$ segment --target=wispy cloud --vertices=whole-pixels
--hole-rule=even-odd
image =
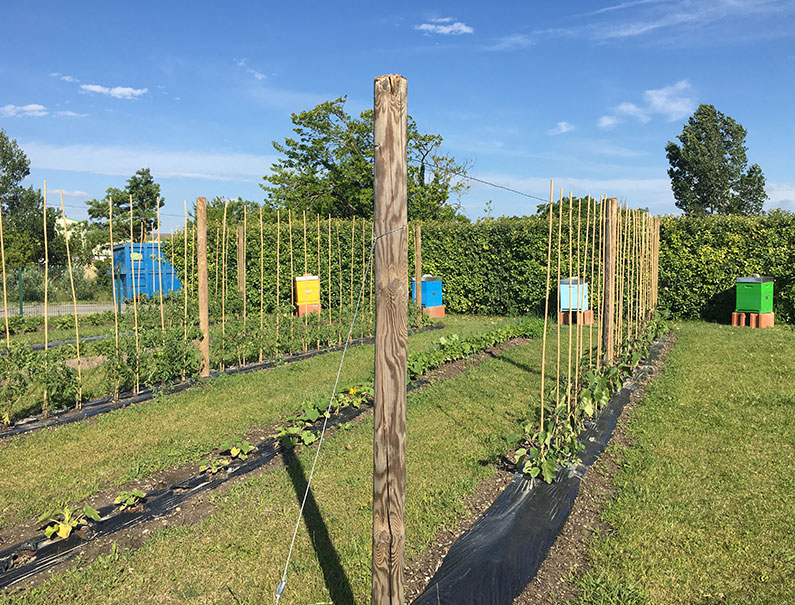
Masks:
[[[249,66],[246,57],[242,59],[234,59],[236,65],[244,69],[246,73],[250,74],[256,79],[260,81],[266,79],[267,76],[261,72],[254,69]]]
[[[143,166],[148,166],[156,178],[183,178],[237,182],[257,182],[268,171],[277,156],[239,153],[202,152],[99,145],[69,145],[61,146],[32,141],[24,142],[23,146],[33,168],[40,170],[60,170],[127,177]]]
[[[49,112],[47,110],[45,106],[38,104],[28,104],[23,106],[19,106],[10,104],[4,106],[0,106],[0,117],[38,117],[47,116]]]
[[[136,89],[137,88],[119,86],[111,87],[107,87],[95,84],[84,84],[79,87],[85,92],[101,94],[113,97],[119,99],[136,99],[148,93],[149,92],[148,88]]]
[[[547,135],[554,136],[567,133],[572,131],[575,129],[575,125],[565,121],[559,121],[555,127],[548,130],[546,132]]]
[[[68,75],[64,75],[58,72],[53,72],[49,74],[52,77],[56,77],[63,81],[71,83],[79,83],[80,80],[72,76]]]
[[[52,114],[58,117],[77,118],[82,118],[90,116],[88,113],[79,113],[69,110],[62,110],[60,111],[56,111]]]
[[[428,19],[431,22],[415,25],[415,29],[423,32],[427,34],[446,35],[451,35],[474,34],[474,28],[462,22],[458,21],[451,17],[443,17],[439,18]]]
[[[692,88],[687,80],[682,80],[673,85],[657,89],[646,90],[643,94],[643,103],[639,105],[631,102],[623,102],[613,108],[609,114],[601,116],[597,124],[601,129],[610,129],[630,119],[643,123],[648,123],[654,116],[661,116],[670,121],[674,121],[684,118],[695,110],[696,103],[692,96]]]
[[[508,51],[519,50],[531,46],[535,43],[533,38],[527,34],[512,34],[501,37],[494,44],[484,47],[490,51]]]
[[[64,197],[75,198],[89,198],[90,194],[86,192],[79,190],[72,190],[74,191],[67,190],[63,190]]]

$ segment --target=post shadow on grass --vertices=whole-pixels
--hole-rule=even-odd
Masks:
[[[329,591],[333,603],[346,605],[354,603],[353,591],[344,570],[338,553],[334,546],[311,489],[307,496],[303,517],[314,549],[323,573],[325,585]],[[285,466],[292,483],[299,506],[303,500],[307,485],[307,479],[303,466],[293,450],[287,450],[283,455]]]

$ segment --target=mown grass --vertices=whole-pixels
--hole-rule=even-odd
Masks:
[[[159,531],[137,551],[116,552],[77,570],[56,577],[37,588],[7,601],[11,603],[124,603],[140,601],[166,603],[270,603],[279,581],[315,448],[307,448],[286,459],[286,467],[236,484],[226,494],[212,497],[215,507],[211,517],[197,525]],[[467,511],[465,496],[495,470],[494,462],[510,445],[506,438],[531,408],[528,402],[538,399],[541,339],[505,351],[500,357],[487,360],[456,377],[409,394],[407,458],[407,559],[425,549],[440,528],[453,526]],[[325,442],[289,570],[288,585],[280,603],[360,603],[369,602],[372,502],[372,416],[336,433]]]
[[[262,372],[222,377],[179,394],[164,396],[86,421],[0,441],[0,528],[16,525],[60,502],[82,500],[106,487],[119,485],[186,462],[195,461],[226,439],[242,435],[252,428],[283,420],[300,407],[302,400],[312,400],[330,393],[341,355],[338,351]],[[410,336],[409,351],[423,351],[443,335],[455,333],[464,335],[498,326],[508,320],[489,318],[448,317],[444,329],[427,331]],[[349,349],[341,378],[341,387],[368,380],[373,372],[373,345],[362,345]]]
[[[633,447],[618,453],[622,468],[616,480],[617,494],[604,510],[604,518],[615,530],[592,541],[590,555],[594,570],[576,580],[582,591],[577,603],[795,603],[795,478],[795,333],[788,327],[759,330],[699,323],[684,323],[663,375],[653,383],[642,406],[635,411],[630,427]]]

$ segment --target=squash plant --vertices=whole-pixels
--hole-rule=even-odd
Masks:
[[[241,460],[246,460],[249,454],[257,449],[256,447],[246,440],[239,441],[235,440],[228,440],[221,444],[219,448],[220,453],[228,453],[231,458]]]
[[[38,523],[47,522],[44,526],[44,533],[47,538],[51,540],[54,535],[61,539],[67,539],[76,528],[87,523],[86,518],[96,521],[102,521],[98,511],[89,505],[84,505],[81,509],[77,507],[73,507],[67,504],[61,511],[47,511],[39,518]]]
[[[127,491],[120,491],[114,501],[114,504],[118,505],[121,512],[134,507],[143,502],[147,494],[138,488]]]

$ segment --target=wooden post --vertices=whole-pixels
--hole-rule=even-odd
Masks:
[[[224,203],[224,210],[221,231],[222,235],[221,250],[221,354],[219,366],[220,370],[225,370],[226,341],[225,337],[226,329],[226,318],[225,309],[227,286],[227,243],[228,239],[227,234],[227,224],[228,198]]]
[[[158,196],[156,204],[157,206],[157,253],[158,275],[158,281],[159,301],[161,324],[161,334],[164,347],[165,345],[165,318],[163,298],[162,265],[162,250],[161,233],[160,210],[160,196]]]
[[[274,355],[278,358],[279,352],[279,343],[280,313],[280,235],[281,231],[280,222],[280,210],[277,208],[277,227],[276,231],[277,235],[276,258],[276,320],[275,343],[275,350]]]
[[[402,76],[389,75],[376,78],[374,97],[374,180],[375,200],[374,219],[377,238],[375,256],[376,308],[374,447],[372,604],[404,604],[403,570],[405,539],[404,517],[406,478],[405,454],[407,351],[407,191],[406,80]]]
[[[605,217],[605,247],[604,278],[602,304],[603,308],[602,323],[603,349],[606,363],[612,364],[614,356],[614,341],[613,326],[615,307],[615,281],[616,259],[617,213],[617,198],[608,198]]]
[[[260,245],[260,282],[259,286],[260,292],[260,310],[259,343],[260,343],[258,360],[261,364],[263,357],[263,341],[264,315],[264,243],[263,222],[262,205],[259,208],[259,223]]]
[[[187,272],[188,266],[187,254],[188,250],[188,226],[187,203],[184,199],[184,210],[183,249],[184,281],[182,288],[183,292],[183,342],[187,346],[187,319],[188,297],[188,276]],[[184,354],[183,359],[182,380],[186,380],[186,364],[187,360]]]
[[[417,324],[420,328],[422,324],[422,299],[421,278],[422,274],[421,267],[421,226],[418,222],[415,227],[415,292],[416,304],[418,308],[418,315]]]
[[[197,197],[196,216],[198,282],[198,293],[199,325],[202,335],[200,346],[201,363],[200,368],[200,377],[209,377],[210,371],[209,311],[208,273],[207,260],[207,210],[206,197]]]

